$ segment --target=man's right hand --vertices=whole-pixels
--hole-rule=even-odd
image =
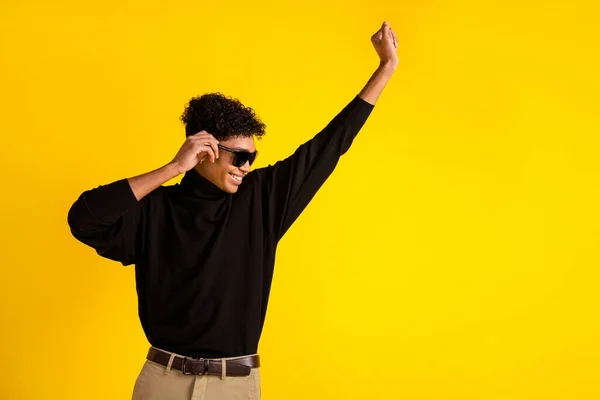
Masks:
[[[219,157],[218,141],[210,134],[204,130],[192,135],[188,136],[176,155],[170,164],[175,167],[179,174],[184,173],[195,167],[198,163],[203,161],[208,157],[212,163]]]
[[[218,142],[212,135],[205,131],[201,131],[187,138],[172,161],[166,165],[153,171],[127,179],[135,196],[138,201],[144,197],[155,189],[171,179],[194,168],[198,163],[203,161],[207,156],[213,163],[218,157]]]

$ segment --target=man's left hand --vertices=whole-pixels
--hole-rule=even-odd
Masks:
[[[398,64],[398,57],[396,53],[396,50],[398,46],[398,42],[395,33],[386,20],[380,29],[370,38],[376,51],[380,58],[381,65],[389,66],[395,69]]]

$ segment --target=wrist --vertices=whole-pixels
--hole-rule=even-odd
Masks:
[[[169,179],[171,179],[177,177],[177,176],[186,172],[182,167],[175,162],[171,162],[162,167],[165,172],[169,177]]]
[[[380,61],[380,63],[378,69],[388,74],[393,74],[397,67],[398,63],[397,61]]]

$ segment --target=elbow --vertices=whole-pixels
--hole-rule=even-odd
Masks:
[[[74,202],[68,211],[67,216],[67,223],[70,229],[72,234],[77,238],[78,234],[84,230],[85,222],[85,215],[84,211],[85,205],[83,202],[82,196]]]
[[[67,223],[74,236],[76,234],[75,233],[78,229],[79,221],[77,209],[77,202],[70,207],[70,208],[67,214]]]

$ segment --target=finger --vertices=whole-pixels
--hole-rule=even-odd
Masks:
[[[385,21],[384,22],[382,25],[381,29],[384,33],[388,32],[390,28],[388,23],[389,22]]]
[[[211,146],[209,145],[203,145],[198,153],[199,158],[205,158],[200,156],[201,153],[205,153],[210,159],[214,164],[215,160],[215,154]]]
[[[196,134],[191,136],[192,139],[197,140],[207,141],[208,140],[214,139],[214,137],[209,133],[205,131],[201,131]]]
[[[204,142],[202,143],[208,145],[212,148],[214,153],[217,159],[219,157],[219,153],[218,142],[215,137],[209,134],[208,134],[203,136],[202,136],[198,139]]]
[[[393,29],[393,28],[390,27],[390,30],[392,34],[394,40],[394,44],[397,49],[398,46],[398,40],[396,35]]]
[[[210,140],[211,139],[205,139],[203,140],[199,138],[194,138],[191,142],[191,144],[192,148],[196,155],[200,154],[202,152],[207,152],[209,149],[211,154],[214,154],[214,151],[211,145]]]
[[[381,41],[383,34],[382,30],[380,29],[373,35],[371,39],[376,42],[377,41]]]
[[[213,162],[213,164],[216,160],[216,155],[212,147],[211,148],[210,145],[207,148],[207,154],[209,154],[211,158],[211,162]]]
[[[211,147],[217,159],[219,158],[219,154],[218,141],[213,137],[211,137],[208,143]]]
[[[217,159],[219,156],[218,141],[212,135],[208,134],[204,134],[204,135],[195,136],[190,140],[192,140],[196,143],[202,145],[206,145],[210,146],[213,150]]]
[[[393,37],[391,31],[391,29],[386,21],[384,24],[382,28],[383,34],[383,38],[384,40],[388,40],[391,42],[393,42]]]

